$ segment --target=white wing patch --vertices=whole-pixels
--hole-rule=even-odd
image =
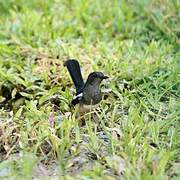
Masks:
[[[83,94],[84,93],[81,93],[79,94],[75,96],[74,96],[73,100],[82,98]]]

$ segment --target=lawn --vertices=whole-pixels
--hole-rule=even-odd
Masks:
[[[84,180],[91,179],[101,179],[112,180],[119,179],[158,180],[171,179],[176,180],[180,179],[180,67],[180,1],[175,0],[67,0],[0,0],[0,132],[0,179],[80,179]],[[101,87],[104,98],[96,110],[92,108],[91,112],[79,115],[75,109],[71,107],[70,103],[75,92],[73,85],[67,70],[62,64],[69,58],[79,59],[82,69],[83,76],[85,80],[91,71],[101,71],[110,77],[103,82]]]

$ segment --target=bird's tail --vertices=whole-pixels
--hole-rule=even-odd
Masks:
[[[76,88],[76,94],[79,94],[81,92],[84,85],[84,83],[81,72],[79,63],[78,61],[74,59],[69,59],[71,60],[67,60],[64,65],[66,66],[69,72],[74,84]]]

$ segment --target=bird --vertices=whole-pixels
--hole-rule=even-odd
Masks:
[[[105,75],[101,72],[92,72],[89,74],[87,79],[85,83],[83,80],[79,62],[75,59],[68,59],[64,64],[64,66],[66,66],[68,70],[72,80],[76,89],[76,93],[74,97],[71,102],[71,105],[75,106],[78,104],[80,105],[81,109],[85,106],[93,106],[99,104],[102,99],[102,94],[100,88],[101,81],[108,78],[109,77]]]

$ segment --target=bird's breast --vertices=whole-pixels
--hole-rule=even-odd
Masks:
[[[99,103],[102,99],[102,97],[101,93],[99,89],[96,89],[93,87],[89,89],[85,89],[83,93],[83,103],[88,105],[89,104],[90,104],[94,105]]]

